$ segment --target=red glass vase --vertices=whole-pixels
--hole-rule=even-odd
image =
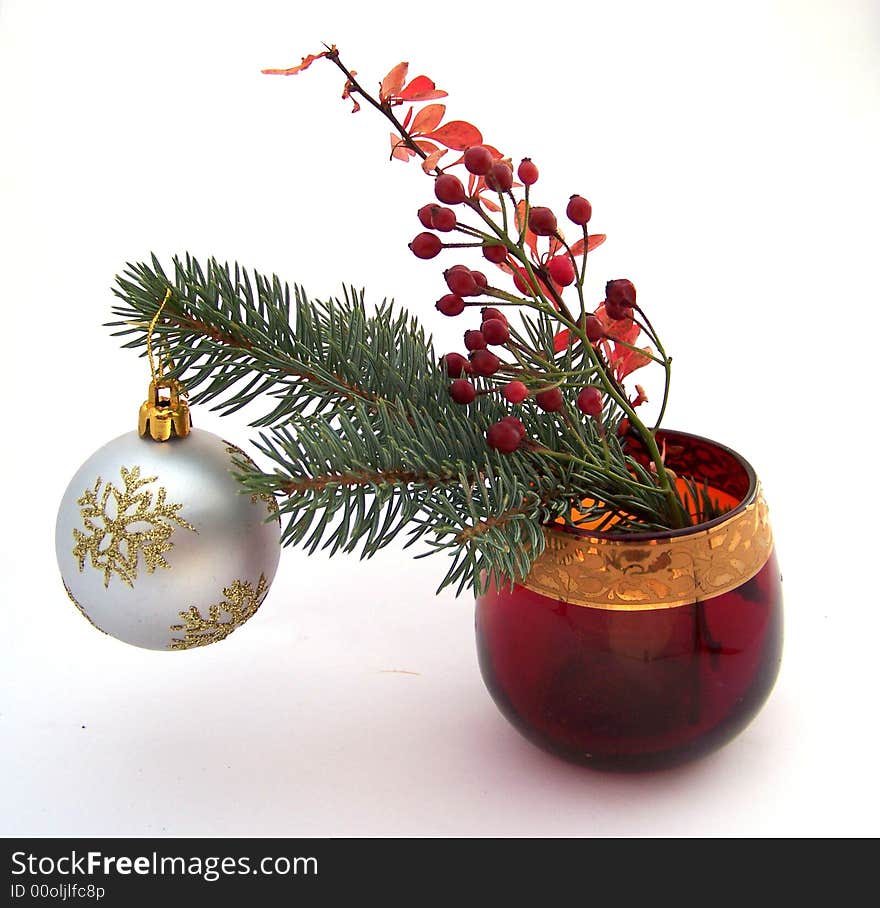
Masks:
[[[486,685],[503,714],[532,742],[564,758],[601,769],[644,770],[671,766],[716,750],[745,728],[769,695],[779,668],[782,645],[781,581],[764,501],[753,469],[739,454],[711,441],[681,432],[660,431],[657,440],[666,444],[666,464],[678,474],[707,482],[714,495],[732,509],[715,520],[681,530],[633,535],[602,534],[565,527],[547,527],[547,547],[521,585],[490,590],[476,601],[476,627],[479,662]]]

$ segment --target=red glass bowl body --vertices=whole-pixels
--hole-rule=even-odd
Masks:
[[[674,471],[703,480],[737,506],[721,518],[688,530],[626,538],[583,533],[549,530],[548,544],[555,541],[567,555],[552,566],[550,587],[532,574],[520,585],[491,590],[476,601],[476,628],[479,662],[485,683],[504,716],[532,742],[567,759],[602,769],[645,770],[672,766],[715,750],[737,735],[758,712],[773,687],[781,660],[782,638],[781,579],[768,528],[749,539],[758,519],[767,519],[754,471],[737,453],[705,439],[672,431],[658,434],[667,444],[667,461]],[[687,561],[700,545],[716,560],[697,577],[693,595],[687,595]],[[623,570],[611,585],[596,581],[597,552],[607,559]],[[589,591],[585,597],[571,591],[579,587]]]

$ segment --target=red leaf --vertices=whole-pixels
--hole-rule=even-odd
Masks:
[[[397,133],[390,133],[391,147],[391,157],[404,161],[408,161],[415,153],[412,149],[408,148]]]
[[[591,251],[595,248],[604,243],[606,239],[606,235],[602,234],[593,234],[588,237],[587,252]],[[571,250],[573,255],[578,256],[582,254],[584,250],[584,242],[582,238],[572,245]]]
[[[440,123],[446,111],[446,106],[443,104],[429,104],[419,111],[412,123],[412,133],[425,134],[435,129]]]
[[[462,151],[471,146],[481,144],[482,136],[479,130],[471,124],[464,121],[456,120],[447,123],[438,129],[426,135],[430,138],[452,149]]]
[[[483,175],[476,179],[472,176],[470,181],[468,195],[477,199],[485,208],[494,213],[501,211],[500,205],[495,202],[493,197],[496,193],[487,187]],[[484,193],[490,193],[486,197]]]
[[[530,251],[533,261],[538,261],[537,242],[537,235],[530,229],[526,222],[525,227],[525,244]],[[517,205],[516,214],[516,225],[518,230],[522,231],[524,225],[526,204],[525,200],[521,200]]]
[[[351,113],[356,113],[361,109],[359,103],[356,98],[352,97],[351,93],[354,88],[354,86],[351,80],[347,80],[344,87],[343,92],[341,96],[342,100],[351,100],[353,105]]]
[[[399,95],[404,84],[408,70],[408,62],[402,62],[393,67],[383,80],[380,87],[380,101],[383,102],[391,98]]]
[[[618,339],[630,344],[634,344],[642,330],[632,318],[627,318],[616,320],[608,316],[603,302],[595,311],[594,315],[600,321],[609,340]]]
[[[568,348],[570,329],[564,329],[554,336],[554,352],[559,353]]]
[[[626,348],[619,348],[615,347],[614,353],[612,355],[612,362],[617,379],[621,380],[636,370],[645,366],[651,362],[651,347],[642,347],[640,352]]]
[[[417,139],[414,143],[423,151],[429,154],[431,154],[438,150],[438,146],[431,142],[426,141],[422,139]]]
[[[614,343],[617,339],[634,345],[642,329],[631,319],[612,320],[608,317],[602,303],[593,314],[599,319],[606,333],[606,337],[601,342],[606,356],[615,373],[616,377],[621,380],[632,372],[651,362],[649,354],[652,352],[650,347],[644,347],[637,351]],[[564,329],[554,336],[554,350],[558,353],[567,348],[570,333],[569,329]]]
[[[399,92],[399,97],[405,101],[414,101],[433,100],[445,97],[449,94],[441,90],[437,90],[433,81],[426,76],[420,75],[413,79],[403,90]]]
[[[335,47],[329,51],[325,51],[316,55],[311,54],[302,58],[300,65],[285,69],[265,69],[261,70],[261,74],[289,75],[293,75],[303,71],[309,67],[316,60],[327,56]]]
[[[438,149],[429,154],[427,158],[422,163],[422,168],[425,173],[429,174],[436,168],[439,161],[444,155],[448,153],[448,149]]]
[[[492,155],[493,159],[498,160],[504,160],[504,155],[498,149],[492,146],[485,143],[481,143],[484,147],[488,149]]]
[[[411,121],[414,112],[414,108],[410,107],[407,112],[402,125],[404,129],[407,129]]]

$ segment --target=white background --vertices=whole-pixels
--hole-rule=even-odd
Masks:
[[[207,2],[164,0],[142,3],[3,0],[0,10],[2,388],[2,691],[0,695],[0,832],[43,835],[876,835],[878,594],[877,393],[878,122],[880,13],[873,2],[585,2],[556,4]],[[730,444],[755,463],[769,499],[785,581],[788,644],[779,684],[758,720],[727,749],[687,768],[637,777],[602,775],[565,764],[525,743],[497,712],[478,676],[469,599],[432,595],[443,566],[390,550],[368,563],[285,551],[273,591],[257,617],[223,644],[182,655],[139,651],[97,634],[72,609],[57,577],[53,549],[54,511],[70,476],[94,449],[132,426],[147,383],[145,364],[107,335],[113,277],[126,261],[190,250],[277,272],[322,297],[349,281],[422,312],[444,349],[463,327],[434,315],[441,265],[415,261],[404,245],[420,228],[413,214],[431,192],[418,166],[387,162],[387,128],[372,111],[352,117],[339,99],[341,79],[327,63],[291,79],[260,76],[260,67],[292,65],[326,39],[371,87],[401,58],[448,90],[450,116],[474,120],[492,144],[539,163],[541,200],[560,208],[572,191],[588,195],[608,243],[592,257],[594,297],[608,277],[630,276],[676,360],[668,423]],[[199,409],[196,424],[246,443],[246,419],[223,421]]]

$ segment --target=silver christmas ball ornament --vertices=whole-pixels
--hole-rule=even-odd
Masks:
[[[209,432],[189,429],[188,421],[165,435],[161,410],[141,417],[141,431],[122,435],[98,450],[77,470],[62,499],[56,523],[56,553],[64,585],[72,602],[95,627],[129,644],[156,650],[182,650],[222,640],[257,611],[274,577],[280,557],[280,520],[274,496],[245,493],[233,475],[235,459],[247,458],[238,448]]]

